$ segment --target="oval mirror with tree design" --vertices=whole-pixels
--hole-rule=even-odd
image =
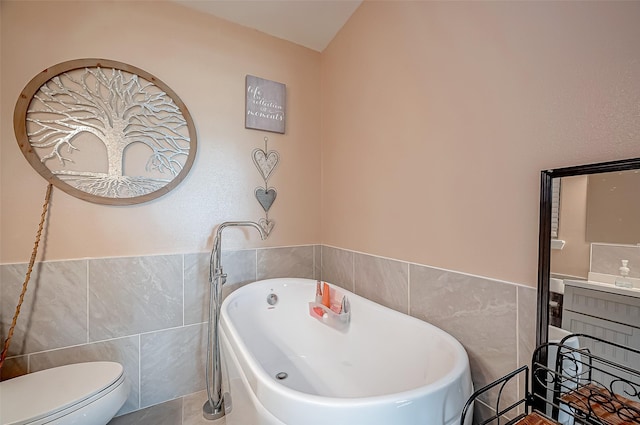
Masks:
[[[90,202],[113,205],[127,205],[145,202],[163,195],[179,184],[185,177],[194,161],[196,152],[196,133],[192,119],[185,105],[169,87],[152,75],[136,67],[115,61],[100,59],[79,59],[58,64],[41,72],[28,83],[18,99],[14,114],[14,131],[21,150],[28,161],[43,177],[65,192]]]

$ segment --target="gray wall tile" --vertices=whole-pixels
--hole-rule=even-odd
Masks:
[[[518,362],[517,367],[527,365],[531,366],[531,358],[536,345],[536,326],[538,294],[536,288],[531,288],[523,286],[516,286],[518,297]],[[518,397],[522,399],[525,395],[524,384],[522,375],[517,377],[521,380],[518,384]]]
[[[358,253],[354,253],[354,285],[355,293],[380,304],[406,314],[408,313],[408,264],[403,262]]]
[[[479,424],[496,414],[495,408],[488,406],[481,401],[476,402],[474,405],[474,424]],[[510,423],[508,421],[512,420],[514,416],[511,411],[509,415],[502,415],[499,420],[495,420],[489,423],[494,425]],[[508,406],[501,404],[500,407],[503,408]]]
[[[332,283],[350,291],[355,293],[354,280],[354,252],[326,246],[322,246],[321,250],[322,254],[322,280]]]
[[[322,246],[320,245],[314,245],[314,269],[313,278],[314,280],[318,280],[322,279]]]
[[[474,418],[474,424],[480,423],[495,414],[495,410],[487,406],[480,401],[474,404],[474,410],[473,414]]]
[[[261,249],[257,251],[257,280],[285,277],[290,277],[307,278],[312,279],[314,275],[313,267],[314,253],[313,246],[296,246],[288,247]]]
[[[536,331],[537,309],[537,292],[536,288],[517,286],[518,302],[518,331],[519,357],[518,366],[527,364],[531,366],[531,358],[535,345]]]
[[[118,413],[119,415],[133,411],[139,408],[139,336],[134,336],[77,346],[34,354],[30,356],[30,372],[35,372],[41,370],[74,363],[93,361],[112,361],[120,363],[124,369],[125,377],[130,389],[129,397]]]
[[[537,309],[537,289],[533,288],[517,286],[518,304],[517,308],[518,320],[518,367],[525,365],[531,366],[532,355],[535,348]],[[524,383],[520,382],[518,386],[518,393],[520,398],[524,397]]]
[[[203,322],[207,320],[207,316],[209,297],[209,253],[200,253],[196,254],[188,254],[184,256],[184,319],[185,325]]]
[[[145,407],[199,391],[205,388],[204,374],[206,354],[206,324],[196,324],[188,326],[160,331],[141,335],[141,348],[140,352],[141,372],[141,407]]]
[[[87,262],[83,260],[38,263],[34,267],[9,351],[9,355],[24,354],[78,344],[87,343]],[[27,264],[12,264],[0,266],[1,279],[3,283],[0,298],[0,310],[3,332],[5,336],[11,324],[27,270]]]
[[[164,403],[153,406],[122,416],[117,417],[111,420],[107,425],[180,425],[182,422],[182,399],[176,399]]]
[[[89,260],[89,336],[91,342],[183,325],[183,266],[182,255],[170,255],[168,256],[156,256]]]
[[[23,375],[28,373],[28,355],[22,355],[24,356],[10,357],[6,358],[2,368],[0,377],[0,381],[9,379]],[[1,340],[4,342],[4,339]]]
[[[239,250],[237,251],[223,251],[221,260],[224,272],[227,274],[227,279],[223,289],[223,300],[229,294],[235,290],[249,283],[256,281],[256,267],[257,255],[256,250]]]
[[[209,271],[210,253],[185,254],[185,325],[204,322],[208,320],[209,298]],[[232,291],[256,280],[256,250],[238,250],[236,251],[223,251],[221,258],[223,270],[227,275],[227,280],[223,288],[223,300]]]
[[[476,388],[483,386],[517,368],[516,309],[516,286],[477,277],[421,266],[411,265],[410,271],[411,281],[411,315],[431,323],[451,334],[463,344],[469,356],[473,380]],[[512,388],[514,397],[518,389]]]

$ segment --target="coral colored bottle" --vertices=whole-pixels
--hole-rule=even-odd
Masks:
[[[330,290],[329,285],[325,282],[323,287],[322,296],[322,303],[325,307],[330,308]]]

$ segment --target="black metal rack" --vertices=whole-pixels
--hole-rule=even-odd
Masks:
[[[477,422],[478,425],[510,425],[514,424],[527,425],[640,425],[640,350],[585,334],[572,334],[557,343],[542,344],[534,352],[531,367],[523,366],[475,392],[466,403],[461,420],[461,425],[469,425],[470,421],[468,417],[474,405],[478,411],[480,401],[491,408],[491,414]],[[539,360],[549,358],[548,363]]]

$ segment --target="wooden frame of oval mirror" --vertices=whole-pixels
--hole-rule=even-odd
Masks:
[[[551,265],[551,254],[552,192],[553,179],[566,177],[581,176],[591,176],[595,174],[621,172],[631,170],[640,170],[640,158],[577,166],[542,171],[541,176],[540,205],[539,240],[537,307],[536,346],[548,342],[550,321],[549,314]],[[547,359],[538,359],[543,362]],[[559,226],[563,226],[561,220]],[[625,244],[630,242],[624,240]]]

